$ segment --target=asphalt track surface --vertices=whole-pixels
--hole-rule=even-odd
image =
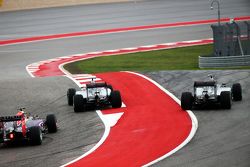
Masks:
[[[217,18],[217,10],[210,11],[210,1],[204,0],[190,0],[186,1],[178,0],[173,1],[169,0],[159,0],[149,1],[137,1],[137,3],[132,2],[111,4],[87,5],[70,7],[58,8],[42,9],[30,11],[24,11],[0,13],[0,39],[18,38],[23,37],[74,32],[103,29],[137,26],[164,23],[169,23],[194,20],[204,20],[213,18]],[[237,3],[233,0],[224,0],[221,4],[221,18],[226,17],[233,17],[249,15],[249,10],[250,2],[247,0],[238,0]]]
[[[72,108],[67,106],[65,94],[68,87],[77,87],[73,82],[64,77],[30,78],[25,69],[26,65],[42,60],[56,57],[88,52],[169,42],[184,40],[200,39],[211,37],[211,31],[209,26],[203,25],[194,27],[176,28],[123,33],[65,39],[7,46],[0,46],[1,81],[0,93],[1,115],[15,114],[17,107],[25,106],[30,111],[43,117],[52,112],[58,116],[60,129],[58,133],[49,135],[45,139],[42,146],[33,147],[29,146],[11,147],[2,146],[0,150],[0,166],[59,166],[79,156],[94,146],[101,138],[103,131],[103,124],[95,112],[90,112],[74,114]],[[209,11],[210,4],[206,1],[143,1],[136,4],[132,3],[93,5],[17,12],[5,13],[0,13],[1,39],[7,39],[32,35],[41,35],[79,31],[161,23],[216,18],[216,11]],[[249,107],[249,71],[215,71],[220,80],[232,82],[236,81],[241,83],[244,90],[243,101],[234,103],[231,110],[210,110],[194,111],[199,121],[199,129],[194,139],[185,147],[169,158],[160,162],[154,166],[250,166],[250,161]],[[181,90],[191,89],[192,83],[195,79],[202,79],[210,72],[204,71],[184,72],[180,71],[146,73],[180,98]],[[249,0],[235,1],[229,0],[223,3],[223,16],[232,16],[249,15]],[[82,22],[78,20],[81,13],[87,18]]]
[[[193,91],[193,82],[196,80],[203,80],[207,79],[207,75],[211,74],[216,76],[219,83],[228,83],[228,86],[238,82],[242,84],[243,92],[243,101],[237,102],[233,102],[231,110],[224,110],[215,108],[194,110],[193,111],[199,122],[199,127],[195,136],[188,145],[169,158],[165,159],[159,163],[154,165],[155,167],[174,166],[192,167],[197,166],[224,166],[222,167],[231,166],[242,166],[246,167],[250,165],[250,133],[249,129],[250,125],[249,121],[250,117],[249,110],[250,105],[248,102],[250,98],[249,94],[250,92],[248,88],[250,84],[250,70],[234,71],[166,71],[145,73],[147,76],[152,78],[180,99],[182,91]]]

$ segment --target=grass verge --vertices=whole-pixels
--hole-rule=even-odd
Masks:
[[[127,54],[111,56],[101,57],[80,61],[64,65],[64,68],[68,71],[73,74],[82,73],[95,73],[117,71],[149,71],[172,70],[200,70],[198,67],[198,57],[201,55],[208,55],[212,53],[212,45],[204,45],[188,47],[180,48],[170,49],[155,51],[143,52]],[[232,69],[250,69],[250,67],[245,67],[243,68],[229,68]]]

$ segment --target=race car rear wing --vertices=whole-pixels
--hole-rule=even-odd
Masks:
[[[22,119],[22,116],[3,116],[5,117],[0,117],[0,122],[7,122],[18,121]]]
[[[92,83],[86,84],[86,87],[89,88],[94,88],[103,87],[107,87],[107,83],[105,82],[101,83]]]

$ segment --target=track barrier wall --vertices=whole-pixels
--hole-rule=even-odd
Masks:
[[[250,21],[238,22],[237,23],[231,19],[230,23],[220,24],[222,25],[214,24],[216,25],[211,25],[211,27],[213,31],[213,37],[214,41],[213,46],[214,49],[212,54],[210,55],[204,56],[200,56],[199,59],[199,68],[210,68],[229,67],[233,67],[250,66]]]
[[[200,56],[199,59],[199,68],[212,68],[229,67],[237,67],[250,66],[250,55],[246,55],[242,56],[222,56],[218,57],[212,56]]]

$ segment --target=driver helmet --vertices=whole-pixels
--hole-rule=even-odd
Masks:
[[[25,118],[29,118],[30,117],[30,113],[29,113],[22,111],[17,111],[19,112],[15,115],[20,116],[24,116]]]

